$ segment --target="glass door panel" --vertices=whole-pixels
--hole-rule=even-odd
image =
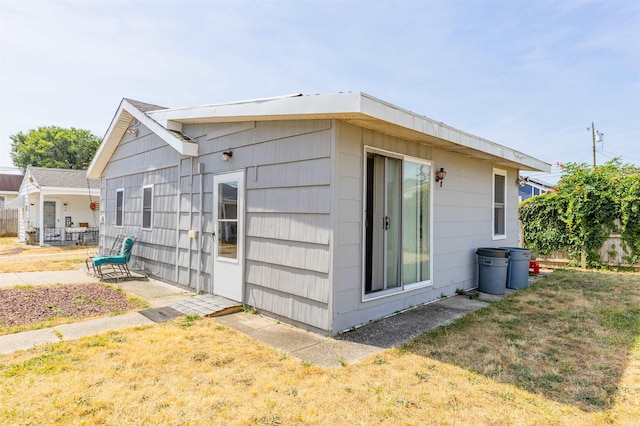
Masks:
[[[56,228],[56,201],[44,201],[44,228]]]
[[[217,226],[218,232],[217,236],[218,252],[218,257],[236,260],[238,256],[237,238],[238,228],[238,214],[237,210],[238,202],[238,181],[218,183],[218,191]]]
[[[386,184],[385,199],[385,259],[386,273],[385,288],[395,288],[401,286],[400,272],[401,254],[401,245],[402,223],[401,218],[402,204],[402,161],[398,159],[387,157],[385,171]]]
[[[430,219],[429,215],[430,195],[430,166],[405,161],[403,175],[403,232],[402,236],[403,246],[403,283],[408,284],[430,280],[430,254],[429,250],[430,244]]]

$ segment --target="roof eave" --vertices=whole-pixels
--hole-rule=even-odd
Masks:
[[[435,146],[462,154],[491,161],[499,165],[524,170],[550,172],[551,165],[535,158],[498,144],[396,106],[361,92],[346,92],[336,94],[278,98],[255,101],[202,106],[193,108],[165,109],[147,113],[156,121],[166,127],[176,126],[176,124],[254,121],[288,120],[293,119],[337,119],[404,139]]]
[[[131,122],[134,118],[170,145],[180,154],[190,156],[198,156],[198,145],[193,142],[184,141],[177,137],[164,127],[134,106],[128,100],[123,99],[102,141],[87,170],[87,177],[91,179],[99,179],[120,141],[129,127]]]

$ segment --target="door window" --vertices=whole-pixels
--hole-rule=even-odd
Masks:
[[[44,201],[44,228],[56,228],[56,201]]]
[[[218,232],[217,240],[218,244],[218,256],[224,258],[236,260],[238,256],[238,243],[237,239],[238,227],[238,181],[230,181],[224,182],[218,184],[218,206],[217,210]]]

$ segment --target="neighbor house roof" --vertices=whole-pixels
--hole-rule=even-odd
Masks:
[[[29,166],[27,169],[27,176],[33,178],[32,183],[39,187],[65,188],[100,189],[100,181],[95,179],[87,179],[86,171],[82,170],[58,169],[33,167]]]
[[[555,186],[551,184],[538,179],[527,176],[519,176],[519,180],[520,180],[524,183],[528,183],[532,185],[534,185],[543,189],[549,190],[553,188]]]
[[[87,172],[90,177],[99,178],[124,133],[135,117],[183,155],[198,156],[198,146],[182,133],[182,124],[197,123],[315,119],[337,119],[393,136],[476,158],[486,159],[498,165],[526,170],[549,172],[551,167],[548,163],[491,141],[462,131],[442,123],[398,107],[361,92],[346,92],[334,94],[303,96],[298,94],[279,97],[175,109],[162,108],[141,110],[128,99],[123,100]]]
[[[28,194],[35,193],[39,193],[47,195],[88,195],[100,197],[100,180],[94,179],[87,179],[86,172],[82,170],[44,168],[28,166],[23,178],[21,175],[20,195],[14,200],[7,204],[8,207],[23,207],[25,204],[25,198]]]
[[[9,192],[18,193],[23,179],[23,175],[19,174],[0,174],[0,193],[7,193]]]

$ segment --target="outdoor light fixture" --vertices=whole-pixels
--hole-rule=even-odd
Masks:
[[[135,135],[136,137],[138,132],[137,128],[128,128],[126,132],[131,135],[135,137]]]
[[[436,178],[435,179],[436,182],[440,182],[440,187],[442,187],[442,182],[444,179],[447,173],[443,168],[439,168],[441,169],[435,173]]]
[[[227,151],[223,152],[223,161],[225,162],[229,161],[229,159],[233,157],[233,153],[230,149],[230,151]]]
[[[516,182],[519,186],[524,187],[526,183],[528,180],[527,178],[519,176]]]

